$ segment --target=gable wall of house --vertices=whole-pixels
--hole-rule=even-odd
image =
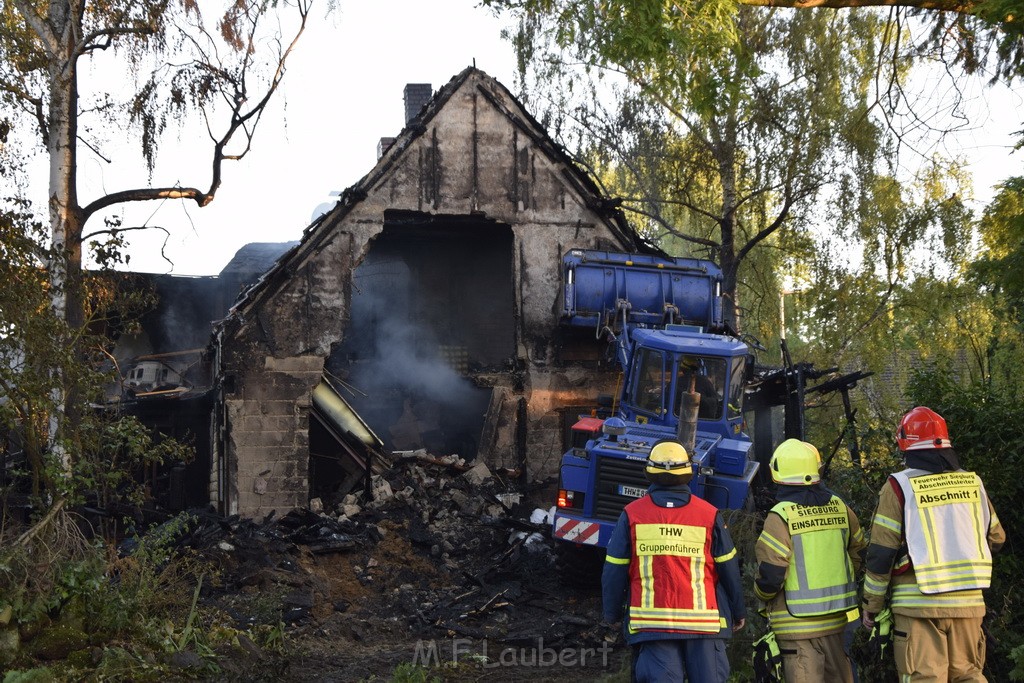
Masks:
[[[223,445],[232,511],[254,516],[308,504],[308,435],[310,396],[333,349],[360,320],[351,320],[352,274],[384,229],[387,215],[454,217],[473,226],[473,220],[508,226],[512,233],[513,311],[498,313],[515,315],[515,353],[505,368],[483,368],[470,373],[474,385],[493,388],[478,454],[491,467],[518,467],[523,456],[532,479],[554,476],[562,451],[563,422],[559,408],[591,401],[598,392],[611,393],[616,375],[579,364],[558,362],[555,347],[560,258],[570,247],[625,249],[608,222],[592,210],[568,170],[542,147],[546,142],[505,91],[487,76],[473,70],[414,137],[409,127],[358,188],[365,191],[327,215],[259,293],[240,307],[224,329],[222,350],[226,418]]]

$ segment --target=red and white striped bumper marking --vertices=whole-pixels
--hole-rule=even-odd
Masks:
[[[588,544],[597,545],[600,527],[599,523],[581,521],[565,517],[556,518],[554,533],[555,536],[564,540],[582,544]]]

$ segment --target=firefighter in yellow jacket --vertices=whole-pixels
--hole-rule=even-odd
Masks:
[[[849,621],[848,613],[857,607],[857,572],[866,543],[858,519],[846,503],[820,484],[818,452],[813,446],[796,439],[788,439],[777,447],[769,464],[771,475],[777,485],[776,504],[767,516],[755,548],[758,567],[754,585],[756,595],[766,603],[770,625],[782,655],[786,683],[854,682],[852,668],[843,646],[843,633]]]
[[[882,489],[872,525],[863,594],[863,624],[870,629],[888,594],[895,622],[893,648],[901,683],[925,681],[984,682],[985,645],[982,624],[985,608],[982,590],[990,585],[993,552],[1005,542],[1005,534],[978,475],[961,469],[951,444],[944,418],[927,407],[916,407],[904,416],[896,435],[907,468],[889,477]]]

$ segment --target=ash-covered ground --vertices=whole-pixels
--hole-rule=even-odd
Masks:
[[[584,553],[566,558],[551,539],[546,514],[551,491],[522,491],[512,481],[480,464],[470,467],[453,458],[413,457],[404,458],[373,479],[373,499],[353,494],[326,509],[315,500],[308,509],[255,521],[198,514],[180,543],[216,565],[215,579],[203,587],[202,601],[229,615],[240,626],[285,624],[279,648],[261,648],[251,643],[220,660],[221,680],[332,681],[383,681],[421,665],[427,670],[427,679],[509,681],[628,680],[628,649],[619,635],[600,624],[599,556]]]

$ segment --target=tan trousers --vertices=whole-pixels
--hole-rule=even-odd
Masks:
[[[915,618],[896,614],[894,626],[894,656],[901,683],[988,683],[982,672],[985,662],[985,643],[981,617],[957,618]]]
[[[843,646],[843,632],[831,635],[799,640],[779,640],[778,644],[782,656],[784,675],[786,683],[821,683],[826,680],[830,683],[853,683],[853,675],[851,665]]]

